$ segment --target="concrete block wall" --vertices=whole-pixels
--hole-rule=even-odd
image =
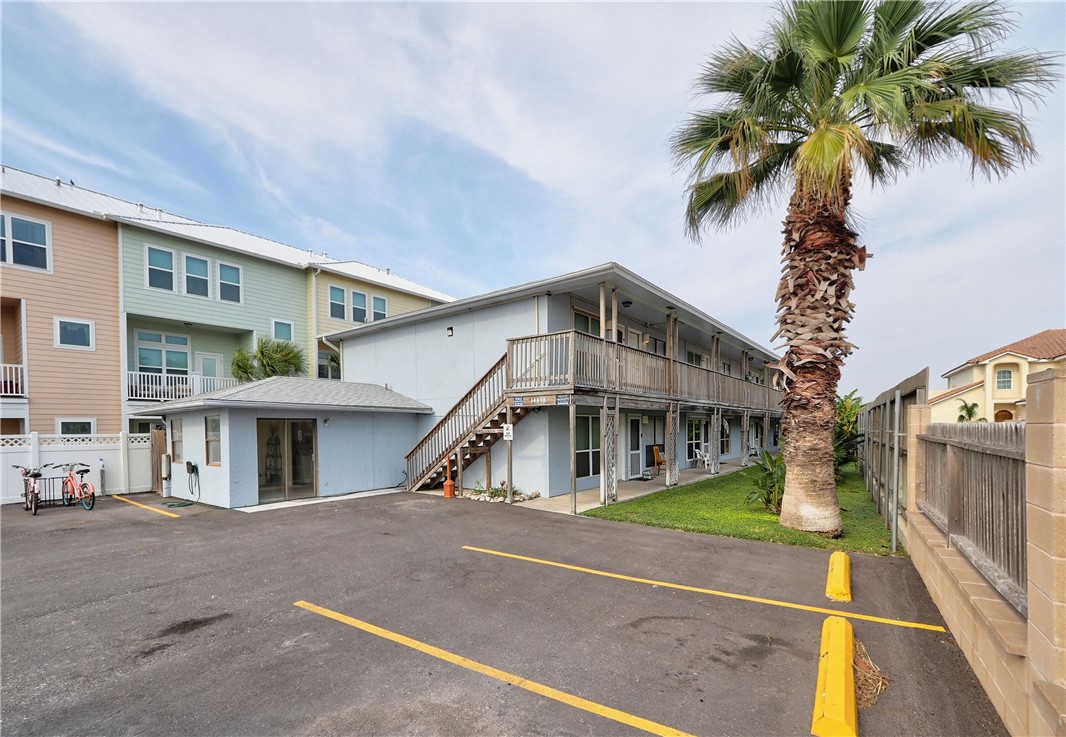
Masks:
[[[955,548],[948,548],[946,536],[917,509],[917,502],[924,499],[925,455],[916,436],[924,432],[930,421],[928,406],[913,407],[907,415],[909,439],[908,476],[909,498],[915,502],[908,513],[909,549],[914,564],[983,687],[1012,735],[1050,735],[1066,737],[1066,369],[1058,368],[1030,375],[1027,397],[1026,460],[1028,619],[1016,611]]]

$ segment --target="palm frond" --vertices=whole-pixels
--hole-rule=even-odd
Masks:
[[[1021,115],[961,99],[919,103],[915,110],[922,116],[913,129],[911,141],[920,161],[924,162],[947,156],[969,157],[972,173],[980,172],[988,177],[1004,175],[1035,158],[1035,149],[1026,124]]]

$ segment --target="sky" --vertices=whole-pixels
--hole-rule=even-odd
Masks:
[[[774,12],[770,3],[386,4],[362,3],[2,3],[1,158],[4,164],[165,210],[383,268],[461,298],[615,260],[755,340],[772,348],[784,200],[696,243],[684,235],[686,173],[673,166],[668,138],[691,113],[713,102],[695,95],[693,83],[707,57],[732,37],[755,43]],[[886,189],[857,188],[853,202],[862,241],[874,256],[856,279],[856,315],[847,333],[858,348],[844,367],[840,388],[870,399],[928,365],[933,389],[947,386],[940,374],[979,354],[1048,328],[1066,328],[1066,99],[1062,80],[1038,104],[1024,104],[1040,160],[1004,180],[973,179],[965,161],[950,161],[910,173]],[[1001,48],[1059,53],[1066,49],[1066,3],[1011,3],[1018,29]]]

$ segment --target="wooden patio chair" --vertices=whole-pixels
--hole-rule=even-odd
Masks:
[[[667,465],[667,459],[663,457],[659,448],[657,445],[653,445],[653,451],[654,463],[656,470],[656,475],[659,475]]]

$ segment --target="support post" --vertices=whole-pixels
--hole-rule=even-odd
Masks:
[[[486,451],[484,455],[485,459],[485,470],[486,478],[485,487],[486,491],[492,488],[492,457],[491,448]]]
[[[462,447],[457,451],[456,460],[456,486],[455,488],[456,496],[461,497],[463,496],[463,474],[462,451]]]
[[[513,504],[513,439],[507,439],[507,504]],[[506,419],[507,423],[513,427],[513,409],[508,405]]]
[[[901,393],[898,388],[895,392],[894,412],[893,453],[892,512],[891,539],[891,551],[894,555],[897,549],[899,500],[899,481],[900,431]]]
[[[577,515],[576,482],[576,404],[571,396],[571,402],[569,406],[569,441],[570,475],[571,514]]]

